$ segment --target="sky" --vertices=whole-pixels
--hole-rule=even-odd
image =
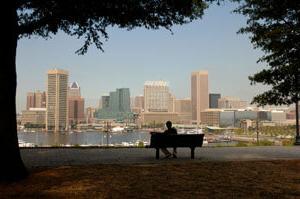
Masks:
[[[69,82],[77,81],[81,89],[81,93],[86,102],[85,106],[98,106],[98,102],[101,96],[115,90],[117,88],[130,88],[131,96],[143,94],[143,86],[145,81],[152,80],[163,80],[168,82],[172,93],[177,99],[190,97],[190,76],[193,71],[207,70],[209,74],[209,93],[219,93],[223,96],[236,96],[249,102],[257,94],[265,90],[263,86],[251,86],[248,77],[262,69],[264,65],[256,62],[263,53],[258,49],[254,49],[249,39],[249,35],[243,35],[235,33],[247,23],[244,16],[232,13],[232,10],[238,5],[231,3],[219,6],[213,5],[205,11],[203,18],[181,26],[172,27],[173,35],[166,29],[154,30],[147,30],[143,28],[139,28],[129,31],[124,29],[108,28],[109,39],[103,45],[104,53],[92,46],[86,55],[78,55],[74,52],[81,47],[84,41],[60,32],[51,39],[46,40],[39,37],[23,38],[18,41],[17,60],[18,85],[17,90],[17,111],[20,112],[26,108],[26,93],[31,91],[46,90],[47,70],[55,68],[69,70]]]

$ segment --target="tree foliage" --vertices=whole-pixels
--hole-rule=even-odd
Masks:
[[[0,32],[1,36],[4,41],[1,46],[2,64],[6,72],[0,73],[0,89],[6,94],[0,97],[0,103],[7,105],[2,108],[4,113],[0,117],[0,144],[1,146],[0,155],[3,160],[0,169],[0,181],[15,180],[26,177],[28,173],[22,160],[18,144],[16,121],[16,88],[17,84],[16,65],[15,63],[16,59],[17,43],[18,39],[24,37],[39,36],[47,39],[61,31],[69,35],[84,39],[84,44],[76,53],[81,54],[86,53],[90,45],[94,44],[98,49],[102,50],[102,41],[108,39],[107,28],[114,26],[130,30],[137,27],[144,27],[148,29],[157,29],[162,27],[169,30],[174,25],[179,25],[187,23],[199,18],[203,15],[203,11],[207,6],[207,2],[215,0],[41,0],[11,0],[4,3],[1,14],[1,18],[7,23]]]
[[[208,5],[202,0],[62,0],[49,0],[45,1],[35,0],[17,0],[18,22],[18,33],[20,37],[29,37],[33,35],[37,35],[47,39],[61,30],[67,34],[79,38],[84,38],[84,43],[82,47],[76,51],[79,55],[87,52],[89,46],[93,44],[98,48],[102,50],[103,39],[108,40],[107,27],[114,26],[130,30],[136,27],[144,27],[148,29],[156,29],[163,27],[170,30],[171,26],[177,24],[184,24],[199,18],[203,15],[203,11]]]
[[[251,84],[261,83],[265,85],[270,85],[271,89],[263,93],[258,95],[253,99],[252,103],[256,103],[262,105],[272,104],[277,105],[297,103],[300,97],[300,1],[292,0],[237,0],[241,3],[240,7],[235,11],[248,17],[247,26],[239,31],[241,33],[250,33],[250,38],[255,48],[260,48],[266,53],[257,62],[261,62],[269,64],[265,69],[249,77]]]

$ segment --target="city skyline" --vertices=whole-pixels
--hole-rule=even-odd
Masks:
[[[252,87],[247,77],[261,69],[262,65],[257,64],[256,61],[261,54],[259,50],[254,50],[247,36],[236,34],[237,30],[245,24],[245,17],[229,13],[235,8],[234,3],[219,7],[213,6],[208,10],[202,19],[183,26],[176,26],[172,29],[175,34],[171,35],[169,31],[163,30],[147,31],[141,28],[130,31],[126,31],[113,28],[109,29],[110,39],[104,43],[104,53],[98,51],[92,47],[86,55],[80,56],[73,53],[80,47],[82,41],[68,37],[60,33],[51,40],[35,39],[19,39],[17,61],[18,80],[17,101],[17,109],[19,113],[24,108],[26,91],[35,90],[45,90],[45,72],[51,68],[58,67],[71,72],[70,82],[77,81],[82,87],[82,94],[86,99],[87,106],[96,106],[101,96],[114,88],[127,87],[131,89],[132,96],[143,94],[142,84],[148,80],[163,80],[170,83],[171,92],[178,98],[185,98],[190,96],[189,80],[191,71],[204,70],[209,71],[210,91],[214,93],[219,93],[230,96],[238,96],[245,100],[250,101],[252,97],[262,91],[262,86]]]

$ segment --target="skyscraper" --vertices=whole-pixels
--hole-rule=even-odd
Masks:
[[[102,108],[98,110],[95,114],[96,115],[98,119],[114,119],[121,120],[128,119],[132,115],[130,107],[130,93],[129,88],[119,88],[115,90],[117,91],[113,91],[109,93],[109,96],[102,96]]]
[[[26,110],[30,110],[29,109],[34,107],[35,105],[35,99],[34,92],[28,92],[27,95],[27,97]]]
[[[189,124],[191,123],[192,112],[191,107],[192,109],[191,103],[191,99],[176,99],[175,102],[175,111],[178,115],[178,118],[180,123]]]
[[[119,112],[129,112],[131,111],[130,106],[130,93],[129,88],[121,88],[117,89],[117,94],[119,98]]]
[[[46,92],[44,91],[38,91],[34,92],[28,92],[27,95],[27,102],[26,109],[29,110],[31,108],[46,108]]]
[[[206,71],[198,71],[196,72],[192,72],[191,77],[191,91],[192,111],[192,119],[194,123],[199,124],[200,124],[201,120],[201,111],[203,111],[209,107],[209,103],[208,84],[208,72]]]
[[[209,108],[218,108],[218,99],[222,98],[221,97],[221,94],[211,93],[209,95]]]
[[[81,123],[85,121],[84,112],[84,98],[80,97],[81,96],[77,97],[71,96],[72,97],[68,97],[68,117],[69,123],[70,125],[77,124]]]
[[[68,89],[68,96],[71,97],[76,97],[81,96],[80,89],[80,88],[77,82],[72,82],[74,83],[71,83]]]
[[[134,107],[137,108],[144,109],[144,96],[142,95],[138,96],[136,96],[134,100]]]
[[[170,96],[169,88],[167,82],[163,81],[146,81],[144,85],[144,100],[145,112],[167,112],[170,108],[170,101],[171,94]]]
[[[102,106],[101,107],[102,109],[106,109],[109,108],[109,104],[110,96],[102,96],[101,98],[101,102]]]
[[[109,106],[110,111],[114,112],[118,112],[119,110],[119,96],[117,92],[118,91],[112,91],[111,93],[110,91]]]
[[[46,105],[47,109],[46,118],[46,130],[49,131],[55,131],[53,132],[63,131],[68,129],[68,107],[67,103],[68,83],[68,72],[63,70],[55,69],[51,70],[49,70],[47,74],[48,75],[47,86],[47,101]]]
[[[84,115],[84,98],[81,97],[80,88],[77,82],[74,82],[69,86],[68,91],[68,116],[69,124],[74,125],[72,124],[77,124],[82,122],[85,120]]]

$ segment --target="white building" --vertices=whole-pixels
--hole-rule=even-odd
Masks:
[[[283,111],[277,111],[273,110],[272,112],[271,110],[271,121],[277,124],[284,124],[286,121],[286,113]]]
[[[145,112],[169,112],[170,109],[173,109],[173,105],[170,105],[170,101],[172,104],[174,100],[170,99],[172,95],[170,94],[169,89],[168,83],[164,81],[146,81],[144,85],[144,104]]]

